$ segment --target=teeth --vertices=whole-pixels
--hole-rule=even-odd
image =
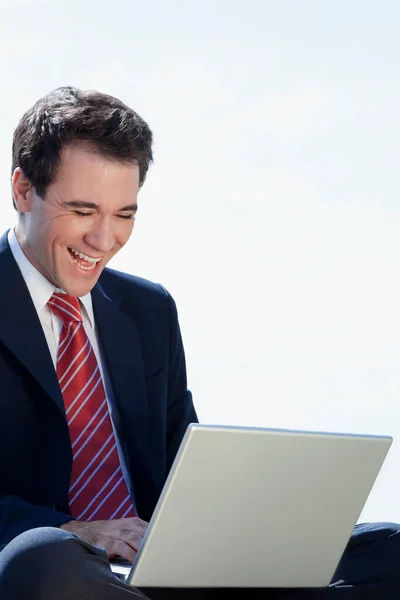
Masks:
[[[83,259],[88,262],[93,263],[95,264],[101,260],[101,258],[93,258],[86,255],[72,248],[69,248],[70,251],[80,258]],[[90,270],[93,267],[82,267]]]
[[[95,262],[92,266],[88,267],[84,266],[79,263],[78,262],[75,258],[73,258],[73,262],[75,262],[78,266],[80,269],[90,271],[88,270],[93,270],[95,267]]]

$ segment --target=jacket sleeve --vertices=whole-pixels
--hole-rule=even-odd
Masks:
[[[181,334],[178,319],[176,305],[170,294],[164,289],[169,299],[170,321],[169,375],[168,380],[167,436],[167,470],[169,472],[182,439],[189,424],[199,422],[194,407],[191,393],[187,388],[187,380],[185,356]]]
[[[15,495],[2,495],[0,498],[0,548],[17,536],[23,532],[30,529],[47,526],[58,527],[68,521],[73,520],[71,516],[59,511],[35,505]]]

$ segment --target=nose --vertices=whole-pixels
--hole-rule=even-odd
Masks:
[[[116,244],[116,238],[111,223],[106,219],[101,219],[95,223],[91,229],[85,234],[85,242],[98,252],[105,254],[113,250]]]

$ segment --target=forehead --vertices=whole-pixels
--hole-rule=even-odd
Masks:
[[[62,151],[60,165],[56,177],[48,189],[67,196],[67,200],[76,199],[95,200],[99,202],[103,198],[107,200],[111,197],[119,199],[136,197],[139,187],[139,168],[137,164],[124,164],[100,155],[83,145],[73,144],[65,147]]]

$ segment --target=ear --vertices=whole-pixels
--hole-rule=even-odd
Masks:
[[[30,211],[31,199],[31,193],[33,186],[25,176],[21,168],[17,167],[14,171],[12,178],[12,193],[15,204],[19,213],[25,213]]]

